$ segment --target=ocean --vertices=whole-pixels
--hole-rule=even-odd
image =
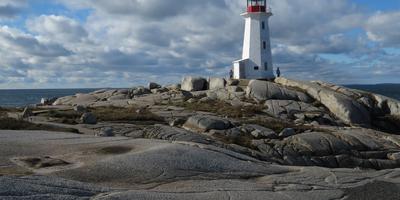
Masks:
[[[90,93],[99,89],[22,89],[20,90],[0,90],[0,107],[23,107],[29,105],[40,103],[42,98],[48,98],[68,96],[73,95],[79,93]]]
[[[23,107],[29,105],[40,103],[41,98],[47,98],[60,97],[72,95],[79,93],[89,93],[100,89],[25,89],[23,90],[0,90],[0,107]],[[362,90],[384,95],[390,97],[400,100],[400,84],[381,84],[377,85],[346,85],[346,87]]]

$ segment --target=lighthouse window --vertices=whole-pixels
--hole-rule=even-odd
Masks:
[[[264,31],[265,27],[265,23],[266,22],[262,21],[262,28]]]
[[[260,67],[256,66],[255,65],[254,70],[259,70],[259,68]]]
[[[266,43],[267,42],[263,41],[263,49],[266,49]]]
[[[264,65],[264,70],[267,71],[268,69],[268,62],[265,62]]]

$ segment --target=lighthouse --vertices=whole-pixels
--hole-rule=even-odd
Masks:
[[[274,74],[271,49],[269,25],[268,20],[273,15],[267,4],[267,0],[247,0],[247,9],[245,13],[241,14],[245,19],[245,27],[243,47],[242,59],[233,62],[233,79],[265,79],[267,80],[275,78]]]

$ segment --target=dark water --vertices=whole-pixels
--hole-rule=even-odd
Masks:
[[[77,93],[89,93],[99,89],[29,89],[27,90],[0,90],[0,107],[21,107],[29,105],[34,104],[40,103],[41,98],[46,98],[61,97],[66,96],[73,95]]]
[[[355,89],[362,90],[370,92],[379,94],[390,97],[396,99],[400,100],[400,84],[380,84],[376,85],[347,85],[346,87],[352,88]]]

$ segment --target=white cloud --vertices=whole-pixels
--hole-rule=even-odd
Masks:
[[[63,16],[59,16],[51,15],[47,16],[43,15],[27,22],[27,26],[30,31],[38,34],[44,39],[51,41],[58,41],[62,43],[71,42],[80,42],[84,40],[88,35],[86,31],[79,22]]]
[[[365,27],[368,38],[374,41],[379,42],[387,46],[400,46],[400,31],[399,33],[400,27],[400,11],[395,12],[389,12],[385,13],[383,12],[379,12],[369,18],[366,23]]]
[[[245,0],[112,0],[56,0],[68,6],[69,10],[50,15],[31,16],[26,22],[26,31],[2,26],[0,30],[0,51],[1,55],[0,66],[9,70],[0,70],[0,76],[15,75],[12,79],[1,84],[0,87],[11,87],[18,82],[30,82],[29,86],[40,87],[47,85],[54,87],[120,87],[143,84],[149,79],[163,83],[178,81],[183,75],[226,76],[232,61],[240,58],[243,33],[244,20],[240,15],[245,9]],[[389,67],[389,63],[395,63],[394,58],[386,55],[379,45],[370,46],[371,41],[381,44],[391,44],[397,39],[395,30],[399,29],[393,20],[398,16],[393,13],[378,13],[365,22],[369,15],[348,0],[280,0],[271,2],[274,14],[271,20],[271,25],[274,60],[275,66],[280,67],[284,75],[302,79],[319,79],[339,83],[371,81],[372,75],[378,83],[381,77],[390,76],[381,66]],[[320,54],[344,55],[351,58],[347,63],[321,57]],[[63,16],[82,11],[88,12],[87,18],[78,20]],[[393,76],[400,75],[400,71],[389,68]],[[366,31],[355,35],[353,30],[362,31],[363,27]],[[20,0],[19,7],[23,6],[24,1]],[[379,60],[379,64],[374,64],[375,60]]]

